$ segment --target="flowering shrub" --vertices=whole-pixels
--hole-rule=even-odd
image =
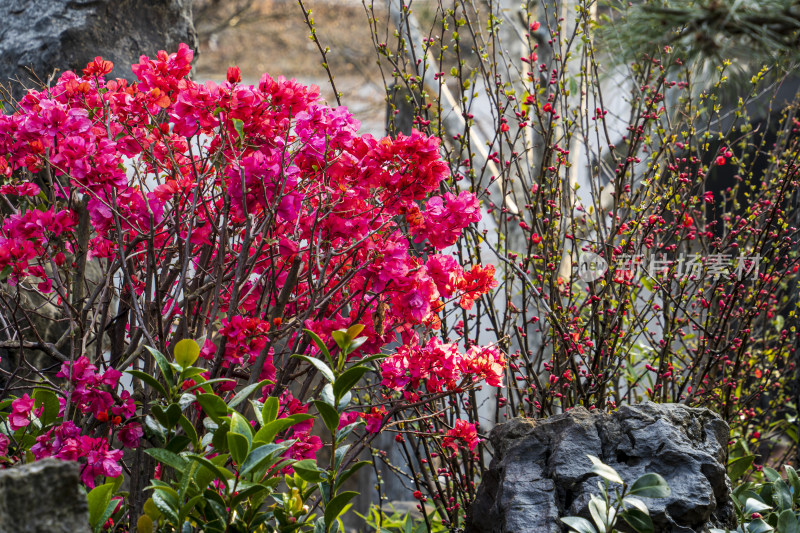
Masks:
[[[439,139],[418,133],[382,139],[356,133],[360,124],[342,107],[331,109],[319,101],[318,88],[266,75],[254,86],[243,85],[235,68],[224,83],[197,83],[188,78],[193,52],[183,44],[175,54],[162,52],[133,66],[136,82],[106,79],[113,65],[99,57],[80,73],[64,72],[52,87],[29,91],[10,115],[0,117],[0,164],[6,205],[0,228],[0,269],[4,291],[57,310],[63,332],[58,339],[46,338],[24,305],[3,307],[16,318],[6,329],[6,350],[18,349],[17,368],[6,372],[6,392],[35,390],[0,404],[5,464],[51,456],[80,462],[92,509],[92,526],[152,530],[254,531],[264,527],[292,530],[307,522],[329,531],[354,493],[338,491],[342,482],[364,464],[356,461],[364,446],[403,405],[434,394],[453,394],[482,382],[501,384],[505,359],[495,347],[469,346],[466,352],[431,337],[447,304],[467,310],[496,285],[493,267],[457,262],[442,250],[454,244],[464,228],[480,219],[479,201],[471,191],[448,192],[449,166],[439,158]],[[474,448],[478,440],[473,424],[462,421],[443,437],[445,446]],[[26,373],[25,352],[37,350],[60,365],[60,371]],[[373,395],[375,370],[401,395]],[[261,506],[280,484],[279,472],[287,475],[277,505]],[[130,476],[130,497],[114,497],[125,474]],[[325,434],[330,466],[318,466]],[[382,348],[391,352],[384,364],[379,361]]]
[[[797,325],[799,250],[797,105],[773,96],[782,75],[779,62],[735,78],[736,65],[721,60],[713,69],[678,46],[649,44],[632,58],[601,39],[601,34],[639,31],[625,17],[643,3],[575,1],[550,3],[440,2],[435,8],[414,10],[406,1],[390,0],[388,12],[370,11],[375,46],[387,87],[390,129],[401,130],[405,118],[418,129],[443,138],[442,149],[451,165],[451,192],[478,191],[488,216],[483,231],[467,228],[452,260],[463,265],[476,258],[495,261],[497,289],[474,300],[472,309],[457,309],[441,318],[440,341],[402,349],[385,361],[383,382],[394,389],[442,386],[439,374],[458,380],[459,342],[492,345],[506,362],[500,387],[486,385],[415,405],[412,412],[397,413],[389,428],[416,426],[417,436],[403,435],[394,453],[373,450],[391,472],[405,478],[448,526],[459,527],[493,451],[484,439],[490,427],[513,416],[546,417],[579,406],[603,410],[647,400],[705,406],[717,411],[732,427],[732,440],[758,446],[759,462],[780,461],[797,450]],[[474,423],[479,441],[472,452],[460,442],[457,459],[446,440],[428,437],[452,434],[459,419]],[[658,32],[669,44],[676,36],[660,19]],[[446,372],[427,376],[436,363]],[[414,368],[413,376],[401,372],[404,363]]]

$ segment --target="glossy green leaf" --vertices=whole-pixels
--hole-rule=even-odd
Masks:
[[[197,400],[200,404],[204,412],[216,422],[220,422],[228,413],[228,408],[224,401],[218,396],[214,394],[201,394],[197,396]]]
[[[356,463],[348,469],[343,472],[336,477],[335,482],[335,488],[338,488],[340,486],[355,473],[362,468],[371,464],[371,462],[367,461],[361,461]]]
[[[369,372],[371,369],[364,366],[355,366],[350,368],[339,376],[333,386],[333,390],[337,405],[339,400],[357,384],[361,380],[365,373]]]
[[[591,471],[603,478],[613,483],[624,484],[623,480],[613,468],[605,464],[598,458],[591,455],[587,455],[593,464]]]
[[[637,508],[630,508],[625,510],[621,514],[621,516],[625,522],[629,524],[637,533],[654,533],[654,528],[651,517]]]
[[[211,395],[214,391],[209,392],[211,385],[219,383],[228,382],[235,382],[235,380],[226,378],[216,378],[209,380],[205,380],[185,389],[184,392],[190,392],[197,389],[201,389],[205,391]]]
[[[312,331],[308,329],[304,329],[303,331],[310,336],[312,340],[317,347],[323,354],[326,358],[331,366],[334,364],[331,356],[330,352],[325,344],[322,340],[317,334]]]
[[[665,479],[660,475],[656,473],[646,473],[635,481],[630,490],[629,494],[649,498],[667,498],[671,493],[670,489]]]
[[[286,445],[282,443],[278,444],[265,444],[257,447],[252,450],[245,460],[240,469],[240,475],[244,476],[251,472],[251,471],[260,467],[275,453],[287,449]]]
[[[46,389],[36,388],[33,392],[33,397],[35,401],[35,408],[43,407],[43,411],[39,416],[41,423],[45,427],[57,420],[60,408],[60,404],[55,393]]]
[[[784,465],[787,475],[787,479],[792,487],[793,491],[793,500],[796,501],[800,498],[800,478],[794,468],[788,465]]]
[[[587,520],[583,518],[579,517],[566,517],[559,519],[568,526],[574,531],[580,533],[597,533],[593,525]]]
[[[755,459],[755,455],[747,455],[749,456],[740,457],[728,463],[728,473],[731,481],[738,481],[747,471],[752,465]]]
[[[263,423],[267,424],[277,419],[278,414],[280,405],[277,397],[271,396],[265,400],[264,404],[262,408],[262,415]]]
[[[171,524],[177,526],[179,522],[178,516],[177,501],[175,497],[164,489],[158,489],[154,491],[152,498],[156,506],[165,516],[169,520]]]
[[[242,465],[248,456],[249,446],[247,439],[243,435],[231,432],[230,431],[227,435],[228,446],[233,459],[237,465]]]
[[[286,429],[296,424],[313,418],[313,415],[305,414],[296,414],[288,417],[275,420],[267,424],[257,432],[254,438],[254,441],[260,441],[264,443],[271,443],[277,434]]]
[[[150,346],[145,346],[145,347],[153,357],[166,381],[170,387],[174,385],[174,373],[172,368],[165,356],[161,352]]]
[[[111,499],[114,487],[114,483],[107,483],[96,487],[88,493],[89,521],[89,525],[94,529],[103,524],[101,521],[103,515]]]
[[[252,444],[253,436],[253,431],[252,427],[247,419],[237,412],[233,411],[231,415],[230,432],[241,435],[247,439],[248,443],[248,447]]]
[[[183,472],[188,466],[188,462],[185,458],[163,448],[150,448],[143,451],[159,462],[167,465],[175,469],[180,472]]]
[[[254,391],[259,390],[267,384],[272,382],[269,380],[263,380],[260,382],[249,385],[245,387],[234,396],[228,403],[228,407],[234,408],[240,404],[250,396]]]
[[[307,460],[298,461],[292,464],[292,467],[300,478],[310,483],[318,483],[324,480],[322,475],[324,471],[321,471],[318,467],[315,460],[311,459],[305,459]]]
[[[134,377],[139,379],[154,389],[159,393],[161,397],[167,399],[169,398],[169,394],[166,389],[157,379],[150,375],[144,372],[136,370],[127,370],[126,372]]]
[[[747,533],[767,533],[775,529],[767,523],[761,519],[755,519],[750,522],[747,526]]]
[[[190,366],[198,359],[200,352],[200,347],[196,341],[192,339],[183,339],[177,342],[173,350],[174,358],[175,362],[179,364],[184,369]]]
[[[360,494],[358,492],[348,491],[339,494],[332,498],[330,502],[325,506],[324,515],[326,528],[329,532],[335,520],[337,519],[351,499]]]
[[[330,382],[334,382],[335,378],[333,372],[329,366],[322,361],[318,359],[299,354],[296,354],[292,356],[301,359],[307,362],[313,366]]]
[[[790,509],[784,509],[778,517],[777,526],[777,530],[781,533],[800,533],[800,525],[794,511]]]
[[[772,498],[779,511],[792,508],[792,497],[790,489],[787,483],[782,478],[773,483]]]
[[[334,436],[340,421],[340,416],[337,410],[333,407],[322,401],[317,401],[313,402],[322,417],[325,424]]]

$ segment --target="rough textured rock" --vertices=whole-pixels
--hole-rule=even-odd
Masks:
[[[0,533],[86,533],[90,531],[88,519],[88,506],[86,497],[79,486],[79,464],[72,462],[66,462],[53,459],[46,459],[27,465],[0,470]]]
[[[0,18],[4,21],[0,30],[0,82],[4,83],[11,79],[18,79],[29,86],[30,76],[25,67],[31,67],[44,82],[55,69],[79,71],[98,54],[114,62],[115,68],[111,76],[131,79],[130,65],[137,62],[141,54],[153,55],[159,50],[176,51],[179,43],[184,42],[195,48],[196,38],[191,15],[191,0],[5,0],[0,3]]]
[[[730,495],[730,483],[725,469],[729,428],[718,416],[706,409],[695,409],[676,404],[647,404],[625,406],[611,414],[593,414],[582,408],[543,420],[516,419],[496,427],[491,435],[495,456],[470,510],[467,531],[493,533],[530,532],[553,533],[562,531],[559,516],[589,516],[587,507],[591,494],[599,492],[597,483],[600,478],[592,473],[588,454],[595,455],[617,470],[626,482],[631,483],[646,472],[660,473],[667,481],[673,494],[667,499],[645,499],[658,532],[671,533],[701,532],[705,527],[730,525],[734,515]]]

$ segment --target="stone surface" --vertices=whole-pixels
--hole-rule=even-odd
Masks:
[[[45,82],[54,69],[80,71],[98,54],[114,62],[115,68],[110,76],[131,79],[130,65],[138,62],[141,54],[152,56],[159,50],[176,51],[179,44],[184,42],[196,49],[196,37],[191,15],[191,0],[5,0],[0,3],[0,18],[3,22],[0,32],[0,83],[5,83],[10,79],[18,79],[28,86],[34,86],[26,67],[32,67],[37,76]],[[15,96],[19,97],[21,91],[16,87]]]
[[[649,402],[635,406],[625,406],[611,414],[593,414],[583,408],[576,408],[565,414],[541,420],[516,419],[496,427],[491,434],[495,455],[469,512],[467,532],[516,533],[530,532],[553,533],[565,531],[558,518],[565,516],[582,516],[590,519],[587,507],[591,494],[598,493],[599,477],[591,472],[591,463],[586,454],[595,455],[616,470],[628,484],[646,472],[660,473],[667,481],[673,494],[666,499],[643,499],[647,504],[657,532],[670,533],[701,532],[707,527],[731,525],[734,514],[730,496],[730,483],[725,469],[729,428],[718,416],[706,409],[695,409],[676,404],[655,404]]]
[[[62,461],[54,459],[45,459],[26,465],[0,470],[0,533],[86,533],[90,531],[88,519],[88,506],[85,494],[80,488],[79,471],[79,463]]]

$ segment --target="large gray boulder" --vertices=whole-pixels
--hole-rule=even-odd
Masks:
[[[595,455],[615,469],[626,483],[631,483],[644,473],[653,472],[660,474],[667,480],[672,492],[670,497],[662,499],[645,499],[657,532],[672,533],[700,532],[709,526],[725,527],[735,519],[725,464],[730,429],[717,415],[706,409],[695,409],[676,404],[656,404],[648,402],[637,406],[624,406],[612,414],[592,413],[581,407],[564,414],[541,420],[516,419],[496,427],[490,435],[496,453],[469,513],[467,531],[494,533],[555,533],[568,530],[558,519],[565,516],[582,516],[589,519],[588,504],[591,494],[597,494],[599,477],[591,472],[592,465],[586,454]]]
[[[45,459],[27,465],[0,470],[0,533],[89,533],[88,505],[86,495],[80,487],[79,470],[79,463],[61,461],[54,459]]]
[[[115,68],[110,76],[131,79],[130,65],[138,62],[141,54],[152,56],[159,50],[175,51],[182,41],[196,49],[196,36],[191,14],[191,0],[0,0],[0,18],[3,22],[0,28],[0,83],[5,83],[10,79],[18,79],[31,87],[30,76],[25,67],[31,67],[44,82],[55,69],[80,71],[98,55],[115,63]],[[20,96],[20,88],[15,88],[15,96]]]

